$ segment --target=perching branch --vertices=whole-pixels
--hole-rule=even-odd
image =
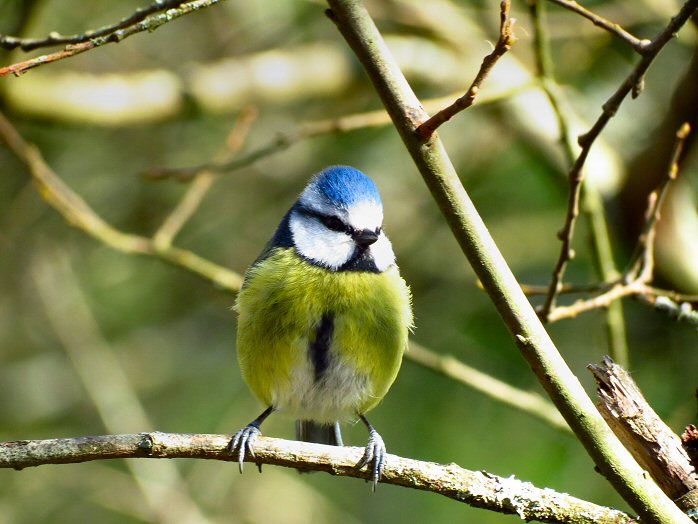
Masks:
[[[328,13],[366,70],[413,159],[475,272],[500,313],[523,355],[561,413],[589,453],[600,470],[646,522],[691,522],[643,472],[602,419],[581,385],[564,361],[519,286],[465,190],[439,138],[435,134],[425,142],[416,130],[428,117],[393,58],[369,14],[359,0],[329,0],[331,9]]]
[[[660,51],[673,37],[698,9],[698,0],[687,0],[679,12],[646,48],[642,58],[635,68],[615,92],[604,104],[602,113],[589,131],[578,138],[578,142],[582,149],[568,175],[569,183],[569,196],[567,212],[564,225],[559,234],[562,244],[560,254],[553,272],[548,295],[540,313],[542,318],[547,320],[550,313],[555,306],[556,300],[568,263],[574,256],[572,245],[579,208],[583,177],[583,169],[591,147],[606,125],[615,114],[628,94],[632,93],[633,99],[641,93],[645,73]]]
[[[638,522],[625,513],[597,505],[548,489],[542,489],[511,477],[503,478],[481,471],[469,471],[454,464],[444,465],[388,455],[382,482],[436,493],[472,506],[508,514],[514,514],[525,520],[560,523],[630,524]],[[194,434],[142,433],[0,443],[0,468],[20,469],[46,464],[60,464],[120,458],[189,458],[228,461],[237,460],[227,452],[231,436]],[[255,458],[247,457],[248,461],[314,471],[322,471],[335,475],[367,479],[369,474],[355,467],[363,453],[363,448],[328,446],[259,436],[255,444]]]
[[[425,122],[418,126],[417,130],[424,139],[428,139],[438,127],[449,120],[458,113],[473,105],[480,90],[490,72],[498,60],[509,50],[516,40],[513,30],[514,20],[510,18],[510,0],[502,0],[500,7],[500,27],[498,40],[492,52],[484,58],[480,68],[473,82],[465,94],[450,105],[436,113]]]
[[[66,37],[53,33],[44,39],[30,39],[26,40],[9,36],[0,36],[0,45],[7,48],[12,49],[19,46],[26,50],[69,42],[63,50],[48,54],[0,68],[0,77],[11,74],[18,76],[33,68],[67,58],[109,43],[118,43],[124,39],[138,33],[146,31],[150,32],[171,21],[198,10],[218,3],[223,0],[193,0],[188,2],[168,0],[163,0],[155,3],[148,7],[139,9],[132,15],[119,23],[91,32]],[[164,13],[154,14],[165,9]]]

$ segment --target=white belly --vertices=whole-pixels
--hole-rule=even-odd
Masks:
[[[274,391],[274,406],[281,412],[286,412],[299,419],[327,423],[350,420],[356,417],[359,406],[363,405],[371,394],[367,377],[335,358],[323,373],[320,379],[316,380],[314,368],[309,359],[305,359],[305,365],[297,366],[291,374],[291,388],[278,389]]]

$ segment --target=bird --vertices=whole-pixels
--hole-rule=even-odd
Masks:
[[[281,221],[272,238],[247,271],[234,307],[238,314],[237,352],[242,378],[266,407],[259,416],[235,434],[229,445],[230,454],[237,455],[241,474],[246,454],[254,458],[254,447],[262,422],[273,412],[287,413],[296,418],[296,439],[304,441],[343,446],[339,423],[361,420],[369,431],[368,443],[357,468],[366,467],[373,491],[383,475],[387,451],[383,439],[366,417],[366,413],[378,405],[396,379],[413,325],[411,291],[399,271],[391,244],[383,229],[383,204],[373,179],[351,166],[335,165],[315,174]]]

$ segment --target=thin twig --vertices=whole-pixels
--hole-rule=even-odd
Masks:
[[[153,244],[159,250],[169,248],[177,234],[198,209],[205,196],[219,176],[211,170],[205,169],[195,175],[191,184],[178,204],[165,219],[160,227],[153,235]],[[222,163],[230,160],[241,148],[257,115],[255,110],[249,108],[242,111],[227,139],[225,145],[215,158],[213,162]]]
[[[624,29],[618,24],[608,20],[582,6],[573,0],[548,0],[578,14],[589,20],[595,25],[604,29],[615,36],[624,41],[640,54],[644,54],[651,43],[648,39],[639,39]]]
[[[149,179],[158,180],[174,178],[178,181],[187,182],[193,179],[197,173],[206,170],[218,173],[230,172],[247,167],[264,158],[280,152],[301,141],[315,137],[332,133],[343,133],[355,130],[388,125],[390,120],[387,114],[382,110],[356,114],[334,119],[329,119],[309,122],[302,124],[295,130],[289,133],[280,133],[267,144],[261,146],[244,155],[236,156],[232,158],[215,159],[210,162],[194,166],[169,168],[162,167],[152,168],[144,172],[143,176]]]
[[[513,30],[514,20],[510,18],[510,0],[502,0],[500,7],[500,27],[498,40],[492,52],[484,58],[477,75],[466,93],[450,105],[438,112],[416,129],[422,138],[428,139],[439,126],[451,119],[455,115],[473,105],[477,96],[490,72],[500,58],[509,50],[516,40]]]
[[[660,217],[661,206],[669,187],[670,183],[678,177],[679,169],[678,162],[682,152],[685,140],[690,132],[690,126],[685,122],[676,133],[676,139],[665,177],[659,188],[650,194],[645,225],[639,238],[627,270],[610,289],[595,297],[585,300],[580,300],[569,306],[558,306],[551,311],[548,317],[548,321],[553,322],[566,318],[572,318],[584,312],[607,307],[624,297],[630,296],[647,297],[645,301],[655,305],[658,297],[664,297],[668,300],[672,300],[664,290],[659,290],[648,285],[653,280],[654,262],[653,253],[656,226]]]
[[[583,169],[591,147],[596,139],[609,121],[613,117],[628,94],[632,93],[633,99],[642,91],[644,75],[659,52],[691,17],[698,8],[698,0],[687,0],[679,12],[648,46],[647,50],[638,64],[625,80],[603,106],[603,112],[589,131],[585,134],[579,137],[578,142],[582,149],[568,175],[569,183],[569,197],[565,223],[559,234],[562,244],[561,250],[553,272],[548,295],[540,313],[542,319],[547,319],[555,304],[568,262],[575,256],[572,245],[579,208],[583,177]]]
[[[648,303],[657,309],[666,313],[680,322],[687,322],[698,327],[698,311],[691,303],[676,301],[666,296],[653,296],[645,294],[638,297],[641,301]]]
[[[650,282],[654,264],[653,256],[656,227],[659,220],[662,206],[671,183],[678,177],[679,169],[679,163],[686,139],[690,133],[690,126],[687,122],[682,124],[676,133],[676,138],[665,177],[659,187],[650,194],[645,225],[640,235],[626,275],[627,280],[639,279],[645,282]]]
[[[504,478],[481,471],[469,471],[454,464],[444,465],[387,454],[382,482],[436,493],[472,506],[502,513],[518,515],[522,520],[560,523],[637,524],[636,520],[623,512],[591,503],[548,489],[542,489],[512,477]],[[228,452],[230,435],[184,434],[172,434],[157,432],[41,440],[24,440],[0,443],[0,468],[12,468],[19,469],[46,464],[60,464],[119,458],[188,458],[230,461],[237,459]],[[259,437],[255,442],[255,457],[246,457],[246,461],[316,471],[322,471],[335,475],[367,479],[368,472],[355,468],[363,453],[363,448],[330,446],[265,437]]]
[[[153,167],[141,173],[145,178],[155,180],[174,179],[181,182],[190,182],[198,171],[207,170],[217,173],[229,173],[249,166],[260,160],[281,152],[302,141],[333,133],[347,133],[357,130],[390,125],[392,120],[384,109],[347,115],[341,117],[301,123],[295,130],[278,134],[267,143],[246,154],[237,156],[225,162],[212,161],[193,166],[177,167]],[[534,87],[533,83],[520,86],[515,89],[501,91],[495,95],[483,94],[479,106],[507,99],[514,95],[520,90]],[[454,95],[446,96],[425,100],[423,105],[427,111],[437,110],[452,100]]]
[[[560,141],[568,166],[573,165],[575,157],[575,146],[571,130],[570,119],[563,109],[563,100],[554,75],[545,19],[545,2],[534,0],[530,0],[529,5],[534,27],[534,46],[537,73],[544,91],[556,116],[560,133]],[[615,264],[606,218],[603,200],[598,189],[586,178],[582,188],[581,197],[582,209],[589,221],[594,256],[598,273],[602,282],[612,282],[620,276]],[[622,365],[629,365],[627,340],[622,301],[611,302],[607,309],[605,319],[610,355]]]
[[[57,45],[76,44],[82,43],[97,37],[106,36],[118,30],[126,28],[143,20],[151,14],[168,9],[177,7],[187,0],[157,0],[151,5],[139,8],[131,15],[114,24],[102,27],[98,29],[85,31],[84,33],[65,36],[53,31],[46,38],[23,38],[7,35],[0,35],[0,46],[8,50],[12,50],[19,47],[24,51],[29,51],[43,47],[48,47]]]
[[[169,8],[164,13],[152,14],[126,26],[107,33],[103,36],[93,36],[88,40],[81,43],[67,45],[63,50],[24,61],[0,68],[0,77],[11,74],[18,76],[33,68],[67,58],[109,43],[118,43],[124,39],[138,33],[146,31],[152,32],[159,27],[171,21],[195,11],[218,3],[223,0],[193,0],[185,3],[179,2],[179,7]],[[137,17],[135,12],[132,16]]]
[[[237,292],[242,282],[242,278],[239,274],[205,259],[190,251],[172,246],[164,249],[156,249],[151,239],[143,236],[123,232],[106,223],[85,201],[63,182],[53,170],[47,165],[39,151],[34,147],[26,143],[9,121],[0,112],[0,134],[14,154],[28,167],[34,183],[43,199],[58,211],[72,225],[81,229],[102,243],[115,249],[130,254],[138,254],[155,256],[198,275],[213,282],[219,288]]]

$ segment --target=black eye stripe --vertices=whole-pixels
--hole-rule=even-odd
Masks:
[[[350,229],[342,220],[335,216],[329,215],[319,215],[320,221],[329,229],[334,231],[343,232],[350,232]]]
[[[338,216],[321,213],[304,207],[300,207],[300,211],[305,215],[313,217],[319,220],[324,226],[333,231],[342,232],[351,235],[354,233],[353,229],[342,221]]]

